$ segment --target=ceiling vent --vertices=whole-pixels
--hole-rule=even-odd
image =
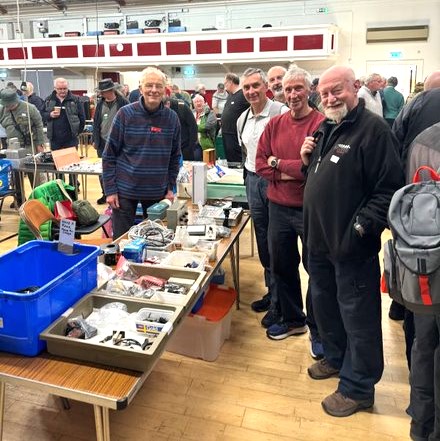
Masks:
[[[378,28],[367,28],[366,39],[367,43],[399,42],[408,41],[424,41],[428,40],[429,32],[429,25],[419,25],[417,26],[382,27]]]

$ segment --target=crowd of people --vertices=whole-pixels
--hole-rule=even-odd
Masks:
[[[324,412],[336,417],[345,417],[372,407],[375,400],[375,385],[380,381],[384,367],[381,319],[380,262],[381,234],[387,226],[387,211],[393,194],[411,178],[406,173],[408,151],[416,136],[440,121],[440,70],[426,77],[423,90],[406,101],[396,89],[399,80],[393,76],[387,79],[374,72],[360,81],[350,67],[332,66],[315,79],[306,71],[293,64],[289,68],[274,66],[266,72],[258,68],[249,68],[240,76],[228,72],[213,95],[212,108],[207,103],[206,86],[200,83],[192,95],[169,83],[165,73],[151,66],[142,72],[137,92],[119,88],[110,78],[100,81],[97,90],[101,97],[94,115],[93,143],[103,161],[102,196],[97,203],[108,203],[112,209],[114,238],[121,237],[133,224],[139,202],[145,215],[149,206],[165,198],[173,200],[177,176],[182,159],[202,160],[202,150],[215,148],[215,139],[220,126],[227,162],[243,164],[247,198],[255,229],[259,258],[264,272],[265,292],[251,304],[253,311],[266,313],[260,321],[269,339],[278,340],[310,332],[310,354],[315,360],[308,369],[309,377],[318,381],[337,376],[339,380],[336,391],[322,400]],[[389,314],[392,319],[405,319],[406,348],[410,373],[411,396],[408,412],[411,417],[410,437],[416,441],[440,441],[439,344],[440,319],[436,316],[411,314],[398,304],[393,304]],[[47,125],[47,135],[53,149],[78,145],[78,135],[84,127],[84,111],[64,78],[57,78],[52,95],[43,100],[32,97],[33,104],[26,104],[12,87],[1,91],[0,123],[5,129],[7,138],[18,137],[23,147],[34,150],[43,148],[43,120]],[[299,267],[301,261],[309,276],[304,306]],[[28,103],[33,95],[33,88],[28,85]],[[440,168],[438,158],[430,166]]]

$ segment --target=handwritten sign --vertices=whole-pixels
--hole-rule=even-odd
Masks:
[[[73,252],[73,247],[75,235],[75,231],[76,223],[75,221],[66,219],[62,219],[60,222],[59,238],[58,249],[60,251],[69,252]]]

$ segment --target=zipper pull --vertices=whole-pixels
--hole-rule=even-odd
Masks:
[[[315,172],[316,173],[321,162],[322,157],[320,156],[322,155],[320,155],[317,162],[315,169],[314,173]]]

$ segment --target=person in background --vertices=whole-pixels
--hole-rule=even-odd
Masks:
[[[5,130],[7,139],[17,138],[22,148],[26,149],[26,153],[33,155],[44,150],[44,140],[43,123],[41,115],[37,108],[31,104],[20,100],[14,89],[5,88],[0,93],[0,124]],[[14,172],[14,178],[16,183],[17,195],[17,202],[20,206],[24,199],[23,189],[21,186],[21,180],[18,172]],[[41,178],[39,172],[35,178],[33,173],[28,173],[28,177],[32,188],[41,184]],[[15,208],[15,204],[11,204],[11,208]]]
[[[130,89],[128,84],[123,84],[122,92],[125,98],[128,100],[130,92]]]
[[[221,118],[228,96],[228,92],[225,89],[225,87],[223,83],[218,83],[216,92],[213,94],[212,101],[212,108],[217,117],[217,118]]]
[[[139,84],[139,87],[135,89],[132,90],[129,95],[128,99],[130,103],[133,103],[139,100],[141,95],[140,86]]]
[[[181,159],[180,138],[180,124],[177,114],[162,103],[168,78],[158,68],[148,67],[142,71],[140,81],[141,97],[138,101],[120,108],[114,119],[103,154],[103,182],[107,202],[112,209],[113,237],[116,239],[128,231],[134,223],[137,205],[141,203],[145,218],[147,208],[165,198],[174,201],[174,189]]]
[[[256,173],[268,180],[269,218],[269,226],[268,231],[273,293],[270,309],[273,318],[266,332],[267,337],[273,340],[280,340],[288,337],[305,333],[310,328],[310,350],[312,357],[318,359],[322,357],[323,353],[318,331],[315,323],[309,289],[306,297],[307,309],[307,318],[304,313],[299,266],[301,259],[298,247],[298,239],[301,238],[303,244],[302,262],[307,271],[308,254],[303,235],[303,199],[304,177],[301,170],[302,164],[300,154],[300,149],[305,137],[316,130],[324,117],[321,113],[311,107],[308,102],[312,78],[308,72],[294,65],[285,73],[282,83],[286,101],[291,111],[270,119],[259,141],[256,160]]]
[[[321,102],[320,95],[317,89],[318,87],[319,82],[319,78],[314,78],[312,82],[311,91],[310,95],[309,96],[309,102],[317,109],[319,109],[320,103]]]
[[[43,114],[43,118],[47,123],[47,136],[51,144],[51,150],[58,150],[64,148],[78,146],[78,135],[84,130],[85,120],[84,108],[78,97],[71,93],[67,80],[63,78],[56,78],[54,81],[54,91],[45,100],[45,104]]]
[[[183,100],[179,100],[174,98],[165,96],[163,101],[165,105],[177,113],[181,127],[181,148],[183,160],[191,161],[195,161],[195,153],[198,146],[198,127],[193,113],[187,104]]]
[[[7,137],[6,131],[2,125],[0,123],[0,136],[1,148],[3,149],[7,149],[8,146]]]
[[[242,163],[242,151],[241,146],[238,140],[237,131],[237,121],[239,117],[249,106],[249,104],[246,100],[240,87],[240,79],[235,73],[227,73],[224,80],[225,89],[228,93],[228,97],[225,104],[221,119],[221,127],[222,137],[226,159],[230,163]]]
[[[183,100],[191,109],[192,105],[192,101],[191,96],[187,91],[183,90],[181,90],[179,86],[177,84],[173,84],[172,87],[172,97],[179,100]]]
[[[32,83],[31,82],[27,82],[27,89],[24,93],[27,97],[27,101],[32,104],[39,110],[39,111],[41,115],[43,111],[44,113],[44,100],[40,97],[34,93],[34,87]]]
[[[313,135],[306,137],[301,148],[301,156],[306,172],[306,181],[304,193],[304,234],[309,254],[308,263],[314,312],[324,350],[324,358],[309,367],[308,374],[312,379],[322,380],[339,375],[337,390],[322,401],[324,411],[334,417],[345,417],[373,406],[375,398],[375,385],[381,378],[384,366],[381,320],[380,268],[378,255],[381,245],[381,235],[387,224],[387,212],[393,193],[403,185],[403,174],[398,154],[398,142],[383,118],[367,110],[363,99],[358,97],[359,84],[352,69],[342,66],[333,66],[321,75],[318,88],[321,96],[321,104],[327,118]]]
[[[383,90],[383,98],[384,108],[383,110],[385,119],[392,128],[394,121],[404,105],[404,96],[394,88],[398,85],[398,81],[396,77],[393,76],[387,79],[387,86]]]
[[[269,205],[267,197],[267,191],[268,181],[256,174],[256,156],[259,139],[269,121],[272,117],[288,111],[288,107],[279,102],[270,100],[266,94],[268,90],[268,83],[266,75],[260,68],[248,68],[243,74],[241,78],[242,87],[245,99],[249,102],[250,107],[242,113],[237,122],[237,129],[239,140],[243,150],[246,193],[255,232],[259,259],[264,271],[264,278],[267,291],[262,298],[251,303],[251,308],[256,312],[263,312],[270,309],[272,295],[272,284],[268,238],[269,212]],[[266,315],[262,320],[263,327],[267,328],[271,323],[270,316]]]
[[[191,95],[191,100],[193,100],[196,95],[201,95],[206,101],[206,86],[203,84],[197,84],[194,91]]]
[[[358,94],[359,97],[364,99],[365,103],[365,108],[380,116],[383,116],[383,109],[381,96],[379,92],[382,86],[382,77],[378,74],[374,73],[365,78],[365,84],[359,89]]]
[[[97,91],[100,97],[96,106],[93,122],[93,145],[97,151],[97,156],[101,159],[114,117],[119,109],[129,103],[127,99],[123,95],[116,92],[116,84],[109,78],[99,81]],[[97,200],[97,204],[101,205],[106,203],[106,199],[103,186],[102,175],[100,175],[99,179],[102,191],[102,196]]]
[[[194,109],[193,112],[198,128],[198,149],[196,149],[195,160],[200,161],[202,160],[202,151],[215,148],[215,140],[217,121],[216,117],[214,113],[205,102],[205,99],[200,95],[195,95],[193,99],[193,105]]]
[[[282,81],[287,69],[281,66],[274,66],[269,69],[267,73],[268,81],[268,86],[271,91],[273,95],[273,100],[278,101],[285,104],[285,97],[282,85]]]
[[[413,90],[408,96],[405,102],[405,104],[407,104],[419,93],[424,91],[424,83],[422,82],[417,82]]]

